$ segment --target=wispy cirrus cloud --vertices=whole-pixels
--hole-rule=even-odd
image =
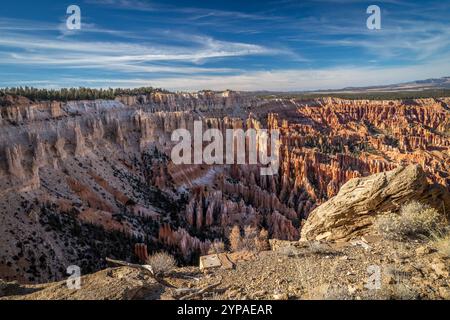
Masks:
[[[294,42],[303,43],[309,46],[314,45],[321,47],[325,50],[329,48],[352,48],[365,50],[366,54],[371,57],[386,60],[398,59],[401,61],[418,61],[433,58],[434,55],[442,55],[450,53],[450,24],[427,22],[420,22],[413,20],[405,20],[396,22],[395,26],[385,26],[380,32],[372,32],[360,27],[361,23],[355,26],[349,25],[328,25],[317,21],[313,22],[305,22],[309,27],[308,33],[304,34],[286,36],[285,40],[289,42]]]
[[[0,46],[19,49],[30,52],[34,49],[46,50],[45,54],[50,54],[61,51],[71,53],[77,52],[92,53],[101,53],[103,58],[108,61],[144,61],[167,60],[175,60],[195,62],[206,59],[235,56],[263,54],[268,54],[277,52],[278,51],[257,45],[235,42],[220,41],[209,37],[187,35],[185,40],[190,43],[190,46],[176,46],[155,44],[147,45],[124,42],[80,41],[70,40],[61,40],[45,37],[39,38],[18,34],[9,34],[0,38]],[[93,56],[88,56],[87,60]]]
[[[124,9],[132,11],[140,11],[149,12],[168,11],[174,13],[189,14],[188,20],[198,20],[203,18],[222,17],[235,19],[256,20],[264,20],[264,21],[276,19],[280,19],[283,17],[269,17],[263,14],[255,13],[247,13],[239,11],[227,10],[223,10],[208,8],[208,3],[205,3],[206,7],[186,7],[165,3],[160,3],[137,0],[85,0],[86,3],[98,5],[110,8],[120,9]]]
[[[84,2],[88,4],[92,4],[104,6],[112,7],[120,9],[124,9],[142,11],[152,11],[150,12],[156,11],[159,6],[158,7],[154,6],[149,2],[142,1],[138,0],[85,0]]]
[[[334,48],[338,47],[359,48],[365,50],[374,57],[385,59],[401,58],[402,60],[419,61],[429,59],[436,55],[447,55],[450,51],[450,29],[437,29],[433,30],[424,28],[418,28],[418,32],[395,32],[378,35],[371,37],[357,37],[345,36],[338,39],[334,38],[322,39],[302,39],[302,41],[317,44],[324,47],[330,47]]]
[[[39,35],[20,32],[24,30],[31,30],[34,24],[35,29],[41,30],[58,31],[58,27],[54,25],[42,25],[28,21],[20,21],[20,27],[14,28],[12,22],[0,38],[0,64],[6,64],[18,66],[22,65],[44,67],[82,68],[109,70],[134,73],[156,72],[179,73],[227,73],[233,71],[233,68],[216,67],[202,68],[197,66],[210,60],[244,56],[282,54],[279,50],[267,48],[263,46],[238,42],[221,41],[208,36],[170,32],[171,41],[166,43],[125,41],[96,41],[76,40],[71,37],[66,38],[52,35]],[[100,32],[116,35],[115,31],[95,28],[89,32]],[[173,63],[169,66],[159,65],[164,64]]]

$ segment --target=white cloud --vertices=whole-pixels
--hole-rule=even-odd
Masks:
[[[175,90],[200,90],[204,89],[221,90],[229,89],[249,91],[265,90],[282,91],[297,91],[308,90],[337,89],[354,86],[363,86],[384,85],[437,77],[442,77],[450,75],[450,59],[443,61],[437,61],[432,63],[414,66],[385,68],[370,68],[344,67],[327,69],[305,70],[285,70],[261,72],[251,72],[240,75],[226,76],[217,77],[211,76],[204,76],[173,79],[174,78],[156,79],[151,80],[152,85]]]
[[[413,66],[385,68],[369,68],[347,67],[309,70],[285,70],[248,72],[238,75],[218,76],[210,75],[202,76],[190,75],[179,77],[136,78],[126,79],[121,78],[104,79],[62,78],[55,82],[47,82],[46,85],[54,87],[70,86],[76,83],[83,86],[98,87],[134,87],[147,86],[160,87],[176,91],[195,91],[208,89],[215,90],[222,90],[229,89],[247,91],[258,91],[262,90],[275,91],[293,91],[333,89],[355,86],[368,86],[394,84],[416,80],[450,76],[450,59],[440,61]],[[33,85],[32,81],[26,83]],[[34,85],[39,86],[40,82]]]

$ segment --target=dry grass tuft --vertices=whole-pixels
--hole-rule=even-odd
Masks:
[[[444,225],[443,217],[437,210],[418,202],[414,201],[402,206],[399,214],[392,213],[388,213],[378,218],[375,223],[375,227],[379,233],[387,239],[396,240],[403,240],[407,239],[428,237],[442,229]]]
[[[168,274],[174,270],[176,268],[177,264],[175,258],[171,255],[167,253],[163,252],[159,252],[161,253],[156,253],[150,256],[147,261],[147,264],[151,266],[155,275],[161,276],[164,275]]]
[[[449,229],[444,231],[434,233],[431,235],[431,239],[433,244],[433,246],[443,257],[450,258],[450,233]]]

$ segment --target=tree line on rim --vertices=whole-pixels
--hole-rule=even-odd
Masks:
[[[144,95],[156,92],[169,92],[162,89],[150,87],[145,87],[129,89],[119,88],[95,89],[82,87],[78,88],[47,89],[43,88],[44,89],[24,86],[26,87],[19,86],[21,87],[4,88],[0,89],[0,98],[8,95],[15,96],[22,96],[34,101],[58,101],[65,102],[73,100],[85,100],[108,99],[114,99],[119,96],[130,95]]]

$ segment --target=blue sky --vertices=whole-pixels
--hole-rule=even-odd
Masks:
[[[365,1],[353,0],[327,0],[305,1],[298,0],[242,1],[227,0],[177,1],[114,0],[30,1],[3,1],[0,10],[0,87],[24,85],[50,88],[75,86],[104,87],[129,87],[150,86],[187,91],[206,89],[263,90],[310,90],[388,84],[450,75],[450,1],[411,1],[405,0]],[[73,3],[81,8],[82,26],[80,31],[66,29],[67,7]],[[382,30],[370,30],[366,28],[367,6],[375,4],[381,8]]]

